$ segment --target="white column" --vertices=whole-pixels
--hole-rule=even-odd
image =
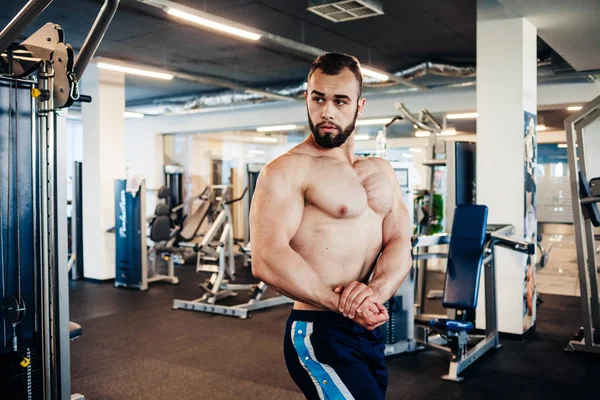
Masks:
[[[515,239],[535,241],[537,224],[535,215],[536,199],[535,180],[527,180],[534,170],[537,151],[536,137],[537,81],[536,28],[524,18],[483,19],[479,12],[477,26],[477,133],[478,138],[477,153],[477,203],[489,206],[488,224],[513,224],[516,229]],[[526,296],[527,256],[499,248],[496,264],[496,284],[499,328],[501,332],[523,334],[535,321],[535,292],[530,298],[533,305],[532,315],[528,315]],[[477,328],[485,327],[484,300],[484,285],[482,279],[477,314]],[[533,285],[535,257],[532,262],[530,289]],[[528,209],[530,216],[526,224]]]
[[[83,235],[85,278],[103,280],[115,278],[115,233],[106,233],[107,230],[115,225],[114,195],[114,179],[125,178],[125,150],[124,117],[125,103],[124,74],[120,72],[101,70],[94,64],[89,64],[82,81],[82,94],[91,95],[93,100],[91,104],[82,103],[83,145]]]

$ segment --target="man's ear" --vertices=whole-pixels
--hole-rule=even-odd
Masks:
[[[357,104],[358,109],[358,113],[359,117],[361,115],[363,110],[366,103],[366,99],[363,97],[358,100],[358,106]]]

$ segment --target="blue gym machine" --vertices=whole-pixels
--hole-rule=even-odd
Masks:
[[[127,180],[115,180],[115,239],[116,249],[115,258],[116,264],[115,287],[133,288],[144,291],[148,289],[149,283],[163,281],[173,284],[178,284],[180,280],[175,276],[173,258],[169,257],[167,274],[159,274],[157,268],[160,245],[171,239],[170,221],[171,211],[167,205],[161,203],[156,207],[155,214],[149,218],[146,217],[146,188],[145,181],[128,185]],[[147,228],[149,223],[150,229],[150,239],[156,242],[148,252],[147,237]],[[153,253],[153,268],[149,269],[148,264],[149,253]],[[160,236],[156,236],[158,232],[162,232]],[[162,229],[164,225],[167,229]]]
[[[434,246],[449,245],[448,254],[424,252],[412,255],[414,261],[435,258],[447,258],[447,266],[442,301],[443,307],[447,309],[448,318],[433,318],[427,321],[415,321],[414,298],[414,289],[415,279],[412,271],[390,303],[390,320],[385,329],[387,339],[386,356],[429,348],[447,353],[450,359],[449,372],[441,378],[452,381],[462,381],[461,373],[490,350],[500,347],[497,317],[497,299],[495,287],[495,252],[498,247],[506,248],[517,252],[531,255],[535,254],[535,244],[512,239],[514,229],[513,225],[498,226],[487,225],[488,208],[484,205],[459,205],[455,210],[451,235],[444,234],[418,237],[413,240],[413,249],[426,249]],[[485,332],[476,335],[474,320],[482,278],[484,274],[485,302]]]

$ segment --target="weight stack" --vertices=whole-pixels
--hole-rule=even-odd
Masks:
[[[399,295],[391,298],[385,305],[389,315],[389,319],[387,323],[381,326],[382,333],[386,339],[386,344],[393,344],[405,340],[412,339],[412,335],[409,335],[409,331],[410,321],[408,320],[409,316],[407,311],[403,309],[403,296]]]

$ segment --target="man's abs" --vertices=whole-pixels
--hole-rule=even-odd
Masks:
[[[367,208],[361,217],[342,219],[331,218],[325,215],[318,209],[306,207],[302,224],[291,242],[291,246],[307,263],[317,274],[323,283],[330,287],[332,291],[338,286],[344,286],[353,281],[367,282],[381,250],[382,244],[382,217]],[[294,308],[300,310],[318,310],[319,307],[296,301]]]

